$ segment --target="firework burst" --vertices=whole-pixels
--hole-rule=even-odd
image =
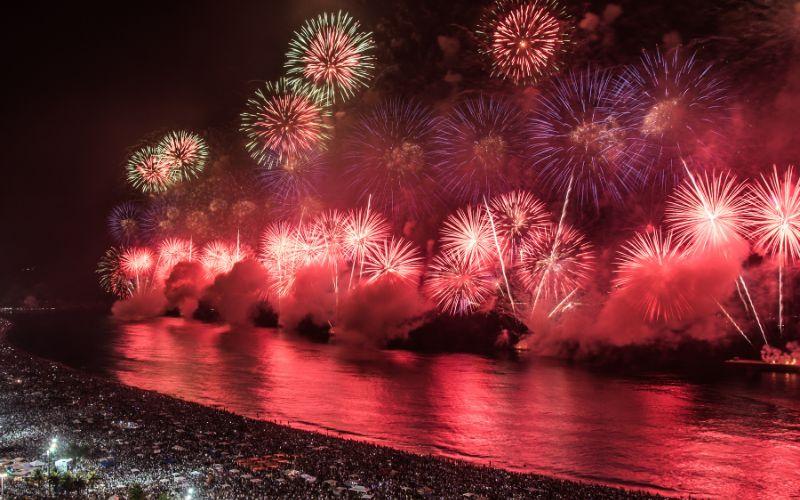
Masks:
[[[443,312],[453,315],[463,315],[473,312],[483,305],[492,295],[497,288],[498,282],[492,271],[480,262],[473,259],[465,259],[459,255],[445,251],[433,259],[425,277],[424,290],[427,296],[436,303],[438,308]]]
[[[476,207],[468,206],[458,210],[444,220],[440,233],[441,246],[444,251],[466,260],[484,263],[491,260],[496,254],[496,247],[491,226],[484,207],[480,205]]]
[[[582,72],[571,72],[565,78],[557,80],[542,96],[527,126],[529,140],[527,145],[528,157],[537,180],[555,195],[562,196],[572,178],[578,203],[599,207],[602,201],[620,202],[625,194],[636,188],[643,179],[640,170],[644,144],[614,105],[611,73],[603,70],[590,69]]]
[[[290,213],[306,198],[315,197],[318,193],[318,185],[326,166],[326,162],[322,153],[314,152],[305,158],[291,159],[276,167],[271,169],[259,167],[257,173],[260,185],[281,214],[286,215]]]
[[[520,245],[527,236],[549,225],[549,214],[545,205],[529,192],[516,190],[491,198],[489,205],[498,239],[503,248],[504,257],[513,263],[517,256]]]
[[[272,278],[272,291],[279,297],[283,297],[288,294],[292,286],[300,255],[299,252],[301,248],[296,228],[286,222],[279,222],[268,225],[262,235],[259,259],[264,266],[269,271]]]
[[[751,191],[750,222],[752,229],[751,237],[754,241],[756,247],[762,251],[776,255],[778,260],[778,327],[782,334],[784,324],[783,303],[784,269],[788,263],[793,262],[800,256],[800,178],[795,178],[792,165],[788,167],[781,178],[778,173],[777,166],[773,166],[772,176],[766,177],[762,174],[760,180],[753,184]]]
[[[219,240],[214,240],[206,244],[203,248],[201,253],[200,260],[205,268],[207,277],[213,278],[218,275],[230,272],[236,264],[248,258],[252,255],[252,251],[246,246],[238,243],[234,244]]]
[[[325,121],[326,111],[315,94],[308,88],[301,85],[290,86],[287,80],[282,79],[275,83],[267,83],[247,101],[246,111],[241,114],[241,130],[249,139],[246,147],[252,157],[262,165],[270,169],[290,161],[298,161],[323,146],[328,137],[328,127]]]
[[[416,102],[393,99],[380,104],[362,116],[346,140],[345,157],[349,165],[347,172],[352,180],[351,186],[362,202],[370,198],[378,208],[390,214],[408,213],[413,216],[422,213],[427,213],[436,194],[435,181],[432,174],[433,154],[432,143],[437,121],[430,109]]]
[[[100,285],[106,292],[114,295],[118,298],[123,299],[132,295],[135,289],[133,281],[127,277],[121,266],[121,260],[122,252],[117,248],[112,247],[108,249],[100,260],[96,272],[98,275]]]
[[[628,295],[647,321],[668,321],[680,319],[691,310],[691,305],[684,290],[679,286],[675,285],[673,276],[677,269],[686,259],[686,254],[682,248],[673,242],[672,232],[665,233],[658,230],[648,233],[638,233],[621,248],[618,259],[617,274],[614,282],[615,286],[629,291]]]
[[[344,222],[344,236],[343,240],[345,256],[355,264],[362,264],[367,253],[378,247],[381,242],[389,237],[391,230],[389,222],[381,215],[367,208],[348,212]]]
[[[111,235],[119,244],[129,244],[134,242],[140,237],[141,229],[141,212],[140,208],[137,204],[130,202],[125,202],[113,208],[107,219],[108,228]]]
[[[481,96],[464,101],[454,107],[440,124],[435,141],[437,148],[436,168],[441,190],[452,195],[462,201],[477,203],[484,196],[507,190],[515,181],[525,140],[523,130],[523,117],[519,107],[510,101],[497,97]]]
[[[164,192],[172,186],[178,179],[178,174],[176,169],[163,155],[160,149],[155,147],[146,146],[136,151],[129,157],[126,167],[128,181],[136,188],[145,193],[159,193]]]
[[[482,39],[482,48],[491,61],[492,76],[499,77],[520,85],[528,85],[536,83],[542,76],[553,72],[558,69],[558,57],[566,45],[568,34],[568,25],[562,8],[553,0],[497,0],[483,18],[478,32]]]
[[[331,264],[338,265],[345,257],[346,218],[343,212],[336,210],[326,210],[316,217],[312,223],[309,234],[314,246],[320,247],[322,261]]]
[[[181,262],[186,262],[194,260],[195,255],[192,241],[178,238],[168,238],[161,241],[158,246],[158,256],[157,263],[158,273],[163,279],[167,276],[175,265]]]
[[[725,82],[716,75],[712,65],[699,63],[696,59],[695,54],[676,49],[670,54],[663,54],[659,49],[653,53],[645,52],[639,65],[627,69],[619,80],[617,95],[621,106],[627,109],[641,136],[645,138],[650,150],[647,156],[653,158],[651,175],[663,186],[671,185],[683,175],[681,159],[696,156],[714,156],[708,151],[712,144],[721,141],[723,135],[719,128],[729,119],[729,93]]]
[[[751,190],[750,219],[752,226],[751,236],[755,243],[756,247],[765,252],[777,255],[779,260],[784,263],[796,260],[800,255],[800,178],[795,177],[793,167],[789,166],[780,177],[777,167],[773,168],[771,175],[767,176],[762,175],[759,181],[754,183]]]
[[[373,53],[375,46],[371,33],[361,31],[360,23],[343,11],[336,13],[324,13],[313,19],[307,21],[294,35],[290,43],[286,64],[287,74],[293,81],[312,85],[315,90],[319,91],[328,103],[350,98],[358,91],[367,87],[371,78],[374,67],[374,58]]]
[[[413,286],[417,286],[423,270],[423,261],[417,248],[410,241],[392,238],[372,247],[369,251],[365,260],[364,271],[368,283],[372,283],[380,279],[392,279]]]
[[[128,279],[133,279],[135,284],[136,290],[140,290],[142,278],[147,278],[152,270],[155,262],[154,254],[149,248],[143,247],[133,247],[125,249],[120,255],[119,264],[120,269]]]
[[[690,172],[688,176],[676,189],[668,201],[665,210],[665,220],[679,239],[693,250],[704,250],[710,248],[724,248],[727,243],[742,238],[746,229],[749,208],[746,193],[746,185],[737,181],[736,177],[728,173],[715,173],[696,176]]]
[[[533,309],[540,299],[548,299],[559,300],[585,285],[591,276],[595,261],[594,253],[590,244],[580,232],[568,226],[549,225],[544,228],[527,236],[521,243],[517,264],[514,268],[514,275],[523,287],[533,298]]]
[[[209,155],[207,145],[203,138],[196,134],[191,132],[179,130],[167,133],[159,143],[158,148],[166,162],[171,165],[179,179],[188,180],[198,177],[205,167]]]
[[[181,211],[176,204],[171,201],[164,198],[156,198],[144,212],[141,224],[142,233],[147,240],[152,243],[175,232],[179,222]]]

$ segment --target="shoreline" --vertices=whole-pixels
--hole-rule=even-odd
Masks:
[[[102,499],[114,495],[127,496],[128,487],[140,484],[147,495],[186,495],[191,488],[197,498],[307,497],[360,498],[486,497],[491,498],[656,498],[650,493],[529,473],[518,473],[448,458],[419,455],[379,445],[314,432],[241,416],[219,409],[128,386],[41,358],[10,345],[0,334],[0,457],[5,459],[44,460],[44,451],[54,435],[63,446],[78,445],[85,448],[85,456],[75,461],[77,471],[97,471],[97,482],[85,493]],[[5,494],[12,496],[44,496],[46,489],[9,477],[5,481]]]

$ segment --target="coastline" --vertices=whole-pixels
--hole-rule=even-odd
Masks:
[[[86,455],[75,463],[78,469],[97,471],[97,480],[87,494],[100,498],[126,495],[129,487],[139,484],[147,495],[186,495],[190,488],[199,498],[308,497],[345,498],[441,498],[655,498],[649,493],[532,474],[517,473],[445,458],[418,455],[374,444],[316,433],[240,416],[218,409],[131,387],[40,358],[12,346],[0,334],[0,457],[40,461],[51,438],[57,436],[61,444],[83,446]],[[45,489],[8,476],[5,482],[5,494],[12,496],[44,496]]]

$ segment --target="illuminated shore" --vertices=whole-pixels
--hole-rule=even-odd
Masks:
[[[94,377],[30,355],[4,343],[0,347],[0,424],[3,429],[0,458],[49,461],[45,453],[52,438],[58,437],[59,448],[50,459],[64,458],[68,448],[84,450],[72,467],[76,475],[95,472],[94,482],[81,494],[103,498],[115,494],[127,496],[131,487],[139,484],[145,493],[185,497],[190,492],[194,498],[315,497],[370,498],[456,497],[647,498],[649,494],[467,464],[463,462],[411,454],[375,445],[299,430],[269,422],[255,420]],[[5,493],[16,496],[43,496],[49,486],[10,476],[5,479]]]

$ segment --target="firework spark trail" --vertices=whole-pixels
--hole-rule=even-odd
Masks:
[[[354,210],[349,212],[344,222],[344,232],[343,243],[346,258],[352,262],[348,289],[352,288],[356,268],[358,268],[358,277],[360,281],[363,273],[365,258],[369,252],[375,249],[381,241],[385,240],[389,237],[391,230],[388,222],[381,214],[372,212],[371,197],[369,197],[366,210]]]
[[[516,311],[515,305],[505,267],[504,260],[505,260],[501,250],[492,214],[484,196],[484,205],[490,224],[500,266],[512,310],[512,313]]]
[[[761,331],[761,335],[764,339],[764,344],[769,346],[769,342],[767,342],[767,335],[764,331],[764,327],[761,323],[761,320],[758,316],[758,311],[756,311],[756,307],[753,303],[753,299],[750,295],[750,291],[747,286],[742,275],[739,275],[739,280],[742,284],[742,287],[747,298],[748,302],[750,302],[750,310],[753,311],[753,316],[755,316],[759,331]]]
[[[783,269],[783,264],[779,262],[778,273],[779,273],[778,278],[778,328],[781,335],[783,334]]]
[[[722,305],[722,304],[717,301],[716,303],[722,312],[735,328],[750,345],[753,346],[753,344],[740,327],[734,320],[728,312]]]
[[[576,288],[575,288],[560,301],[551,311],[548,315],[548,318],[550,318],[560,310],[564,304],[566,304],[569,299],[576,293],[578,289]]]
[[[748,316],[751,314],[749,305],[748,304],[742,291],[742,287],[739,281],[742,278],[741,273],[735,282],[738,296],[744,308],[745,312]]]
[[[550,255],[554,258],[558,246],[563,228],[563,224],[565,219],[570,195],[572,188],[574,177],[574,173],[570,178],[566,192],[564,202],[553,242]],[[550,271],[549,266],[543,274],[537,287],[530,314],[532,315],[534,312],[541,294],[542,288],[545,282],[546,278]]]

